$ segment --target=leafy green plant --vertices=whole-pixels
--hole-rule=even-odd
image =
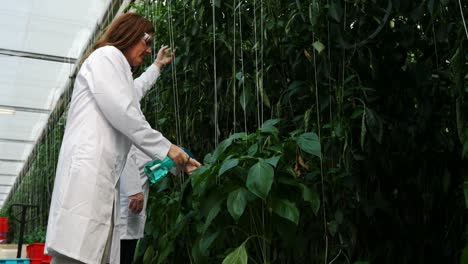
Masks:
[[[25,234],[24,238],[23,243],[28,244],[41,242],[41,243],[45,242],[46,233],[46,229],[44,228],[40,228],[26,234]]]
[[[224,263],[232,263],[233,255],[240,254],[256,262],[284,260],[296,258],[305,261],[313,256],[299,256],[295,254],[297,249],[294,241],[311,242],[316,239],[305,232],[311,221],[320,221],[317,215],[321,203],[317,192],[317,170],[321,149],[317,134],[294,131],[283,137],[277,127],[280,119],[267,120],[254,134],[236,133],[221,142],[213,152],[205,156],[202,167],[196,170],[188,180],[182,183],[182,191],[173,193],[168,192],[168,180],[152,192],[156,199],[152,200],[150,209],[152,222],[148,223],[147,232],[153,234],[155,245],[147,248],[143,259],[145,263],[162,263],[184,261],[172,242],[177,241],[179,247],[190,249],[187,259],[192,259],[197,263],[202,263],[211,259],[224,258]],[[225,257],[229,248],[242,247]],[[153,218],[159,215],[158,219]]]

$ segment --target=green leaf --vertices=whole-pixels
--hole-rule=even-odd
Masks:
[[[337,222],[333,220],[328,223],[328,229],[331,235],[334,236],[337,232],[338,228],[338,224]]]
[[[214,162],[219,159],[226,149],[231,145],[232,141],[225,140],[220,143],[219,143],[217,147],[212,154],[211,161]]]
[[[246,140],[248,136],[247,133],[243,132],[239,132],[241,133],[237,133],[233,134],[226,139],[226,141],[230,141],[232,143],[234,140],[239,139]]]
[[[219,176],[223,174],[227,171],[237,166],[239,162],[239,160],[237,159],[229,159],[224,161],[218,173],[218,177]]]
[[[248,152],[247,150],[249,156],[255,156],[256,152],[257,154],[258,148],[258,144],[254,144],[250,146],[248,150]]]
[[[154,252],[155,253],[153,245],[149,245],[145,252],[143,259],[143,262],[146,263],[152,263],[152,260],[154,256]]]
[[[430,14],[432,15],[434,10],[434,0],[428,0],[427,3],[427,8]]]
[[[266,162],[274,167],[276,167],[279,161],[282,156],[283,155],[278,155],[280,156],[275,156],[267,159],[265,160]]]
[[[468,153],[468,141],[465,141],[463,145],[462,156],[462,158],[466,158]]]
[[[311,205],[314,213],[316,216],[320,207],[320,200],[318,194],[309,189],[306,185],[302,184],[300,184],[302,191],[304,201],[309,202]]]
[[[321,157],[321,148],[320,143],[318,137],[315,133],[311,132],[307,133],[305,133],[299,136],[298,140],[297,138],[297,143],[300,148],[304,151],[310,154],[314,155],[318,157]]]
[[[216,202],[209,212],[206,220],[203,227],[202,231],[203,233],[206,232],[206,231],[211,224],[212,222],[216,217],[220,211],[221,207],[221,201]]]
[[[193,189],[196,189],[203,185],[206,180],[209,176],[209,170],[211,167],[207,165],[203,165],[201,166],[192,172],[192,174],[190,178],[191,184]]]
[[[274,126],[280,122],[282,120],[278,118],[279,119],[270,119],[265,121],[262,125],[262,127],[270,126]]]
[[[370,133],[374,138],[377,142],[381,143],[382,142],[383,132],[383,124],[381,119],[377,114],[376,112],[369,108],[366,108],[365,111],[366,120],[366,124]]]
[[[259,130],[264,133],[268,133],[277,134],[279,133],[278,129],[274,126],[282,120],[278,119],[271,119],[264,122]]]
[[[248,257],[247,252],[245,248],[245,242],[237,248],[228,255],[226,257],[223,261],[222,264],[247,264]]]
[[[367,131],[365,123],[366,117],[365,111],[362,112],[361,125],[360,142],[361,149],[364,150],[364,145]]]
[[[463,185],[464,194],[465,198],[465,205],[467,209],[468,207],[468,181],[465,181]]]
[[[313,46],[317,51],[320,54],[325,48],[325,46],[320,41],[316,41],[312,44]]]
[[[211,246],[218,236],[220,231],[216,231],[216,232],[206,235],[201,238],[199,242],[199,247],[200,251],[203,255],[207,255],[207,251]]]
[[[244,211],[247,204],[247,201],[246,196],[247,190],[242,187],[229,193],[227,201],[227,208],[232,217],[237,221],[242,215]]]
[[[333,0],[330,2],[328,14],[337,22],[340,22],[343,12],[341,5],[341,2],[338,0]]]
[[[299,221],[299,211],[294,203],[290,202],[289,200],[283,199],[275,199],[272,206],[273,208],[273,212],[282,217],[289,220],[297,225]]]
[[[240,101],[241,106],[244,112],[245,110],[246,112],[246,108],[250,101],[252,96],[251,95],[248,91],[247,92],[246,90],[242,92],[239,99]]]
[[[314,0],[313,0],[311,4],[309,6],[309,19],[312,26],[312,27],[316,25],[318,19],[319,13],[319,6],[318,1]]]
[[[174,251],[174,243],[173,241],[169,241],[163,248],[158,248],[158,254],[159,252],[156,264],[165,263],[167,263],[167,259],[170,254]],[[146,263],[154,263],[154,261],[149,261],[151,262],[143,262]],[[163,239],[167,239],[167,237],[163,237]]]
[[[237,72],[235,76],[237,80],[242,81],[243,81],[244,77],[243,73],[241,72]]]
[[[262,199],[266,199],[267,196],[271,188],[273,181],[274,175],[274,171],[271,165],[265,162],[265,161],[261,159],[249,169],[249,171],[246,184],[249,191],[250,191]]]
[[[343,214],[341,210],[337,210],[335,213],[335,219],[338,224],[341,224],[343,222],[343,218],[344,218]]]

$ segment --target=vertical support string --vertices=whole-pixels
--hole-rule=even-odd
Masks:
[[[261,109],[261,113],[260,118],[261,116],[260,124],[264,124],[264,86],[263,86],[264,68],[263,58],[264,52],[264,4],[263,0],[260,0],[261,7],[260,28],[260,88],[261,106],[260,111]]]
[[[216,26],[215,21],[216,23],[215,14],[215,0],[212,0],[212,16],[213,38],[213,63],[214,85],[214,121],[215,133],[214,131],[215,137],[215,147],[217,147],[219,141],[218,126],[218,94],[217,96],[218,90],[217,84],[216,59]]]
[[[256,11],[257,7],[256,4],[256,0],[254,0],[253,15],[254,13],[254,24],[253,22],[254,29],[254,42],[255,62],[255,83],[256,93],[257,113],[257,126],[259,127],[261,126],[260,117],[260,102],[259,81],[258,60],[258,55],[257,34],[257,24]]]
[[[175,57],[174,56],[174,60],[171,64],[173,89],[174,103],[175,120],[176,126],[176,141],[178,145],[182,144],[180,129],[180,121],[179,108],[178,91],[176,73],[175,61]],[[172,1],[170,1],[168,7],[168,18],[169,22],[168,24],[169,28],[169,32],[170,46],[172,51],[174,51],[175,47],[174,46],[173,21],[172,9]]]
[[[239,13],[239,30],[240,38],[239,36],[240,41],[241,59],[241,66],[242,78],[241,78],[243,94],[243,99],[242,97],[244,107],[243,111],[244,117],[244,132],[248,133],[247,132],[247,123],[246,104],[246,99],[245,80],[244,64],[243,53],[243,46],[242,27],[242,19],[241,12],[242,2],[240,2],[239,6],[239,10],[238,15]]]
[[[232,76],[233,80],[232,79],[233,84],[232,88],[233,92],[233,130],[235,134],[236,132],[236,7],[236,0],[233,0],[233,69],[232,73],[233,72]]]

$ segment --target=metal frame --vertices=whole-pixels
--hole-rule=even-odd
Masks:
[[[0,142],[14,143],[27,144],[34,144],[35,142],[36,141],[26,140],[13,139],[5,138],[0,138]]]
[[[7,105],[0,105],[0,108],[14,109],[15,111],[22,112],[27,112],[45,114],[50,114],[51,112],[51,110],[45,109],[34,108],[26,107],[15,106]]]
[[[25,58],[42,60],[58,62],[65,63],[75,64],[77,60],[76,58],[65,57],[59,56],[51,55],[36,53],[21,51],[17,50],[5,49],[0,48],[0,55],[10,56],[17,57]]]

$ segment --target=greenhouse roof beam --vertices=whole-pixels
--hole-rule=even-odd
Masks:
[[[25,160],[9,159],[0,159],[0,162],[8,162],[17,163],[21,163],[25,162]]]
[[[34,59],[50,61],[65,63],[76,64],[74,63],[78,60],[76,58],[72,58],[59,56],[51,55],[36,53],[22,51],[7,49],[1,49],[0,47],[0,55],[12,56],[17,57],[27,58]]]
[[[13,174],[0,174],[0,177],[17,177],[17,175]]]
[[[10,109],[15,111],[24,112],[38,113],[45,114],[49,114],[51,111],[52,110],[44,109],[35,108],[23,107],[7,105],[0,105],[0,109],[5,109],[10,110]]]
[[[24,140],[14,139],[4,138],[0,138],[0,142],[6,142],[15,143],[30,144],[34,144],[35,142],[36,141],[28,140]]]
[[[0,184],[0,187],[10,187],[14,184]]]

